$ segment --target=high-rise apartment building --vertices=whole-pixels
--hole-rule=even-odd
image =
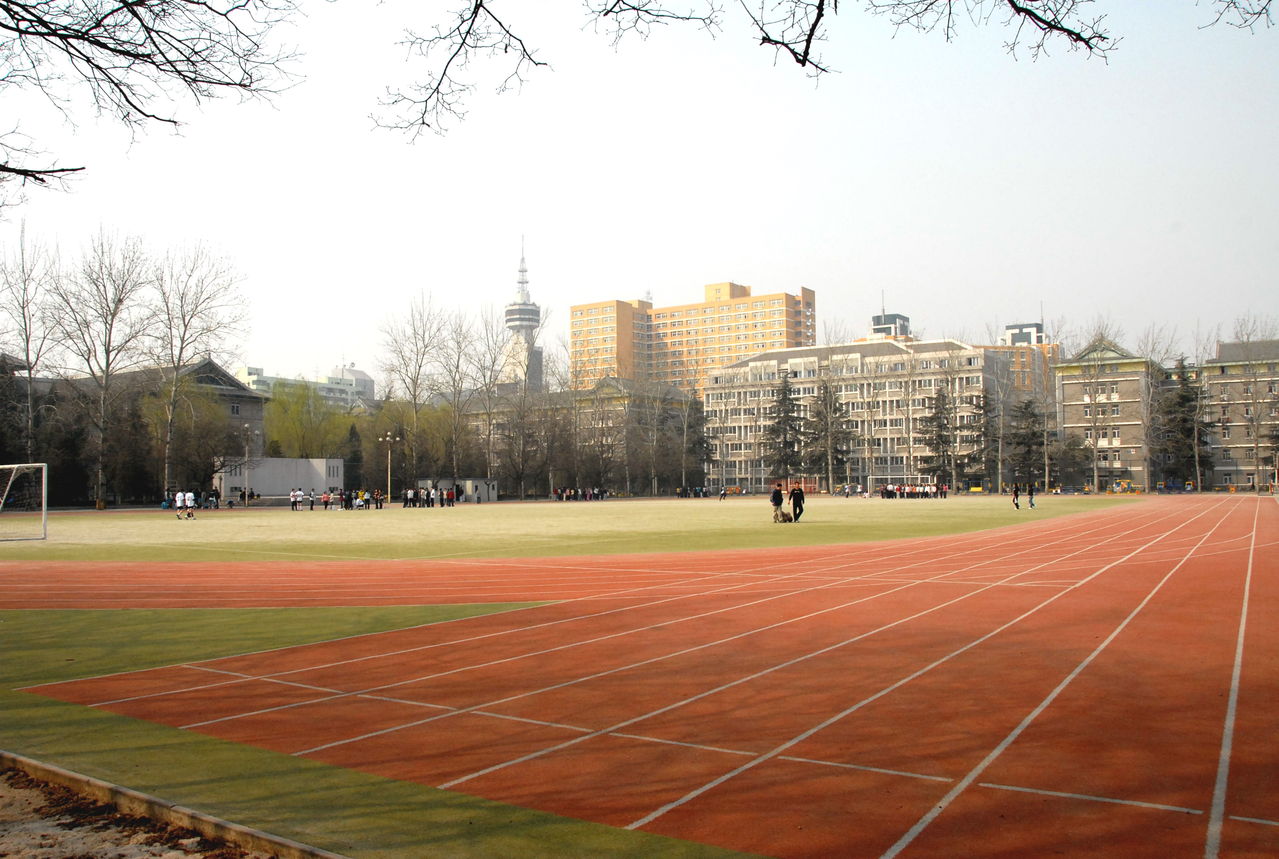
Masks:
[[[764,351],[815,345],[816,339],[815,293],[802,287],[798,294],[776,293],[753,295],[749,286],[726,282],[706,285],[703,302],[656,308],[647,300],[597,302],[572,306],[570,325],[570,364],[574,388],[589,388],[607,376],[670,384],[700,394],[712,370]]]

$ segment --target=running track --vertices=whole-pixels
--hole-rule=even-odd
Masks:
[[[40,687],[39,694],[342,766],[621,827],[775,856],[1231,856],[1279,856],[1279,503],[1270,497],[1153,498],[1139,504],[956,537],[791,550],[430,563],[220,564],[194,575],[190,564],[0,564],[0,608],[321,605],[557,600],[542,607],[306,646]]]

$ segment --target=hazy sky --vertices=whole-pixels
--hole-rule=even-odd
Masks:
[[[487,87],[470,98],[468,118],[443,137],[378,131],[369,119],[386,84],[414,76],[394,40],[405,21],[425,30],[442,3],[314,4],[290,38],[305,52],[296,86],[266,102],[224,100],[184,110],[180,134],[156,128],[132,141],[119,127],[81,115],[74,130],[32,105],[22,124],[64,163],[90,168],[66,193],[31,190],[25,207],[6,210],[0,241],[11,243],[23,218],[29,233],[72,255],[98,228],[141,237],[156,251],[199,239],[229,259],[239,273],[254,317],[241,359],[276,375],[316,374],[343,360],[376,375],[378,328],[422,289],[443,307],[497,308],[513,299],[523,235],[532,297],[551,314],[547,347],[566,338],[569,304],[650,294],[658,305],[701,300],[703,284],[733,279],[760,292],[816,290],[820,328],[837,322],[859,337],[881,305],[911,317],[916,333],[983,341],[991,329],[1044,316],[1080,327],[1105,314],[1132,338],[1152,324],[1176,327],[1184,337],[1247,313],[1275,314],[1279,248],[1279,32],[1202,28],[1210,13],[1189,1],[1100,3],[1121,43],[1107,63],[1061,49],[1036,62],[1004,52],[1005,28],[963,26],[957,40],[894,30],[848,3],[832,27],[824,59],[839,72],[815,82],[732,26],[714,39],[693,28],[668,28],[616,48],[584,22],[580,4],[506,3],[500,10],[554,69],[535,71],[521,91],[496,97]]]

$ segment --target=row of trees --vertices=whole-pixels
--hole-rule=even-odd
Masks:
[[[0,376],[0,461],[50,461],[55,503],[150,501],[177,487],[208,488],[216,471],[262,449],[267,456],[344,458],[348,488],[386,486],[388,454],[395,489],[423,476],[483,476],[496,481],[506,494],[546,493],[555,485],[607,487],[616,491],[654,493],[701,483],[706,444],[700,403],[670,388],[616,382],[576,394],[562,358],[548,366],[549,385],[526,379],[532,354],[514,354],[500,314],[436,308],[424,294],[389,319],[378,337],[384,399],[352,414],[326,401],[313,384],[278,384],[263,411],[261,440],[191,368],[204,358],[224,359],[243,320],[244,303],[228,266],[199,247],[156,257],[135,241],[102,234],[71,261],[25,240],[0,259],[0,348],[9,356]]]
[[[208,419],[212,406],[179,371],[199,357],[223,352],[243,322],[243,305],[231,267],[199,245],[154,256],[137,239],[121,239],[101,232],[76,257],[65,261],[55,252],[21,238],[16,248],[0,257],[0,345],[11,355],[5,404],[5,459],[38,460],[60,446],[55,440],[75,441],[76,460],[87,462],[94,501],[107,499],[111,460],[133,446],[116,435],[136,434],[142,425],[156,440],[161,485],[172,485],[178,475],[175,465],[180,450],[191,441],[189,429]],[[140,387],[148,395],[145,403],[137,399]],[[134,372],[147,367],[144,379]]]

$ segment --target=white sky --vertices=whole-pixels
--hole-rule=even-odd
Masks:
[[[443,138],[427,132],[416,141],[374,127],[370,119],[385,85],[414,75],[393,42],[405,22],[425,30],[440,2],[313,3],[293,39],[304,52],[297,85],[267,103],[226,101],[185,108],[179,135],[157,128],[133,140],[109,122],[56,125],[38,141],[64,164],[90,168],[66,193],[36,191],[0,225],[0,242],[11,243],[19,226],[70,256],[99,228],[143,238],[156,252],[199,239],[227,257],[240,274],[254,320],[240,356],[271,375],[316,375],[345,359],[376,376],[378,328],[422,289],[443,307],[500,307],[514,298],[521,237],[525,237],[531,296],[552,316],[546,346],[566,338],[569,304],[651,294],[659,306],[701,300],[703,284],[733,279],[762,293],[810,287],[817,292],[819,328],[837,322],[859,337],[880,307],[910,316],[916,333],[983,341],[996,326],[1044,317],[1082,328],[1104,313],[1132,339],[1151,325],[1174,326],[1183,338],[1246,314],[1275,314],[1279,242],[1279,32],[1201,29],[1210,12],[1186,0],[1153,4],[1114,0],[1101,4],[1122,43],[1108,64],[1062,49],[1036,62],[1004,52],[1005,28],[963,26],[957,41],[902,31],[845,4],[823,56],[838,71],[815,83],[733,26],[714,40],[694,28],[669,28],[616,49],[584,23],[580,4],[511,3],[498,7],[554,70],[537,70],[518,94],[474,93],[467,118]],[[22,129],[44,135],[42,115],[32,108]]]

